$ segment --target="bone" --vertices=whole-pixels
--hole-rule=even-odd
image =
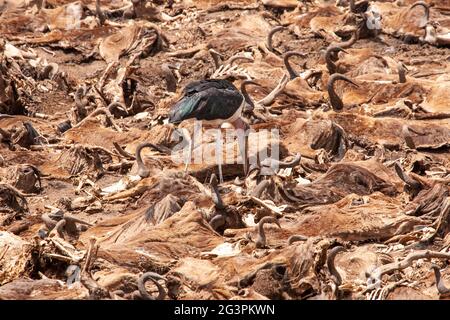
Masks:
[[[205,44],[201,44],[199,45],[198,45],[188,49],[182,49],[175,51],[167,53],[168,56],[170,57],[185,58],[189,58],[191,57],[198,52],[207,48]]]
[[[279,161],[275,160],[275,162],[279,168],[292,168],[300,164],[301,158],[301,154],[299,153],[297,153],[291,161],[287,162]]]
[[[258,101],[257,104],[260,105],[267,106],[271,104],[272,104],[276,97],[282,93],[287,84],[289,80],[289,78],[287,75],[283,75],[276,87],[264,98]]]
[[[73,127],[74,128],[72,129],[81,127],[84,123],[96,116],[104,113],[110,125],[112,125],[118,132],[122,132],[122,129],[114,122],[113,117],[109,110],[105,108],[99,108],[95,110],[85,118]]]
[[[394,271],[398,270],[402,270],[412,265],[413,261],[420,259],[430,259],[434,258],[439,259],[450,259],[450,253],[440,252],[428,250],[422,250],[420,251],[412,252],[406,256],[403,260],[396,262],[391,263],[381,266],[370,272],[368,279],[368,288],[373,288],[377,286],[381,281],[381,277],[386,274],[392,273]]]
[[[82,269],[82,273],[89,273],[91,267],[94,261],[96,260],[98,248],[97,241],[98,240],[94,237],[90,237],[89,242],[89,247],[87,253],[86,259],[84,265]]]
[[[175,300],[254,299],[360,299],[448,299],[448,265],[450,200],[448,66],[450,37],[446,0],[362,1],[335,1],[288,0],[176,1],[172,0],[80,1],[52,0],[40,6],[41,1],[0,1],[0,243],[0,299],[171,299]],[[221,171],[230,179],[218,184],[215,174],[218,146],[207,130],[202,132],[197,151],[212,153],[186,171],[170,155],[184,145],[172,138],[174,127],[167,118],[186,85],[194,82],[232,89],[228,98],[242,102],[242,109],[221,126],[225,162]],[[206,115],[205,105],[217,107],[218,96],[189,92],[201,102],[192,114]],[[251,131],[245,153],[227,129],[231,126]],[[247,153],[246,169],[231,159]],[[175,125],[190,130],[194,118]],[[337,256],[343,242],[353,251]],[[361,88],[338,81],[339,73]],[[140,276],[148,271],[156,272],[147,283]],[[427,269],[434,262],[436,279]],[[152,150],[141,150],[148,140]],[[233,120],[239,114],[243,123]],[[226,99],[219,104],[227,109]]]
[[[90,300],[95,300],[110,299],[112,294],[106,289],[100,286],[99,285],[92,277],[89,272],[82,272],[81,275],[80,281],[88,290],[90,294],[89,297]]]

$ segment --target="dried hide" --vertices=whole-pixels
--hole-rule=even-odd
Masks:
[[[135,50],[143,50],[151,45],[156,41],[158,41],[158,31],[153,28],[155,28],[153,24],[145,23],[133,23],[121,29],[116,33],[109,36],[102,41],[99,46],[99,52],[103,59],[108,63],[117,62],[122,55],[131,54]],[[150,31],[153,30],[153,33]]]
[[[189,256],[196,252],[206,251],[212,249],[221,242],[220,238],[211,228],[204,219],[202,215],[192,202],[187,202],[178,213],[172,216],[156,226],[146,224],[146,232],[142,232],[142,228],[136,231],[128,231],[122,236],[122,232],[129,229],[126,223],[110,233],[100,243],[99,256],[109,261],[127,268],[150,270],[166,270],[172,260],[185,256]],[[105,234],[105,227],[99,224],[95,227],[90,229],[84,236]],[[111,222],[105,222],[105,226],[111,227]],[[136,215],[127,218],[133,220]],[[122,217],[120,220],[125,221]],[[132,226],[135,224],[127,224]]]
[[[34,280],[28,279],[18,279],[1,287],[0,288],[0,300],[72,300],[87,299],[89,296],[89,291],[78,282],[69,289],[66,284],[59,280],[49,279]]]
[[[34,246],[32,243],[25,241],[21,238],[5,231],[0,231],[0,286],[12,281],[20,277],[28,275],[32,268],[33,260],[32,253],[33,255]],[[0,300],[2,296],[0,292]]]
[[[353,164],[345,164],[343,163],[334,165],[328,170],[326,174],[316,180],[308,185],[299,185],[291,187],[286,186],[282,189],[288,201],[294,201],[297,205],[306,204],[313,205],[331,203],[337,202],[347,195],[354,193],[361,196],[369,195],[375,192],[381,192],[389,196],[395,195],[397,191],[394,185],[389,181],[378,176],[364,167]]]

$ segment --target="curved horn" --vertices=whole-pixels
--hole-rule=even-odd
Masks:
[[[339,80],[343,80],[348,82],[358,87],[360,86],[347,77],[341,74],[336,73],[332,75],[329,79],[327,86],[327,90],[328,92],[331,105],[334,110],[342,110],[344,106],[342,100],[337,94],[335,91],[334,86],[335,81]]]
[[[167,90],[170,92],[176,92],[177,88],[177,80],[171,70],[168,64],[164,64],[161,66],[162,72],[163,70],[165,80],[166,82]]]
[[[258,236],[257,234],[256,247],[259,248],[264,248],[266,245],[266,236],[264,230],[264,224],[267,223],[274,223],[278,225],[281,229],[281,226],[278,220],[271,216],[267,216],[262,218],[259,222],[257,226]]]
[[[273,170],[287,168],[291,168],[296,166],[300,163],[301,159],[301,154],[297,153],[293,159],[292,161],[286,162],[280,161],[275,159],[269,158],[264,159],[261,163],[261,167],[268,167],[272,169]]]
[[[398,162],[395,162],[394,167],[396,172],[400,179],[406,183],[409,186],[415,190],[420,190],[422,187],[422,185],[417,181],[413,179],[403,171],[403,169]]]
[[[35,166],[30,164],[26,164],[25,166],[29,167],[33,172],[36,176],[38,180],[39,186],[39,190],[42,190],[41,177],[42,174],[40,170]]]
[[[213,190],[212,196],[212,200],[215,204],[216,208],[220,209],[224,209],[225,207],[221,198],[220,194],[218,190],[218,186],[219,184],[216,175],[213,173],[211,176],[210,180],[210,184]]]
[[[307,241],[308,239],[308,238],[302,235],[293,235],[288,238],[288,245],[290,245],[295,242],[302,241]]]
[[[153,23],[147,22],[146,25],[149,29],[153,29],[156,32],[157,36],[156,49],[158,50],[162,50],[164,46],[168,44],[169,42],[168,38],[165,35],[159,27],[159,26]]]
[[[425,25],[421,26],[422,27],[423,27],[428,23],[430,14],[430,5],[427,3],[423,1],[419,1],[413,4],[409,7],[408,11],[410,11],[414,8],[418,6],[422,6],[423,7],[425,11],[425,15],[426,21]]]
[[[397,67],[399,78],[399,83],[405,83],[406,81],[406,71],[408,70],[405,65],[401,62],[398,62]]]
[[[74,98],[75,103],[78,109],[80,108],[84,108],[87,104],[88,103],[87,99],[85,95],[87,94],[87,89],[86,85],[82,85],[84,86],[81,86],[75,91]]]
[[[117,101],[109,104],[107,108],[111,114],[115,115],[117,113],[114,111],[119,111],[117,114],[122,117],[126,116],[128,115],[128,111],[124,105],[124,104],[121,103]]]
[[[141,178],[145,178],[149,176],[150,172],[143,162],[141,155],[142,148],[149,147],[156,149],[158,148],[154,145],[154,144],[146,142],[143,143],[139,144],[136,149],[136,162],[138,167],[138,171],[137,173]]]
[[[274,50],[272,44],[272,42],[274,34],[285,29],[285,27],[281,26],[276,26],[278,27],[274,27],[269,33],[267,37],[267,47],[272,53]]]
[[[349,53],[339,46],[334,45],[330,45],[327,49],[326,52],[325,57],[327,68],[330,74],[330,75],[336,73],[337,71],[337,67],[333,60],[333,59],[337,59],[337,53],[340,51],[347,53]]]
[[[385,57],[375,54],[371,56],[374,57],[380,60],[385,68],[389,68],[389,65],[386,59],[385,58]]]
[[[271,182],[270,180],[262,180],[254,189],[251,194],[251,196],[258,198],[260,198],[261,195],[263,191],[267,189],[270,186]]]
[[[58,73],[59,68],[58,64],[54,63],[49,63],[49,64],[45,66],[42,72],[42,75],[41,75],[43,79],[48,79],[53,80],[54,76]]]
[[[54,230],[55,229],[59,237],[62,237],[60,238],[64,239],[64,228],[67,222],[65,219],[63,219],[59,221],[56,223]]]
[[[355,0],[350,0],[349,3],[350,11],[353,13],[362,13],[368,10],[369,4],[367,0],[364,0],[357,3],[355,3]]]
[[[340,252],[346,251],[344,247],[342,246],[338,246],[333,248],[328,252],[327,261],[327,266],[329,271],[333,277],[333,281],[335,282],[336,286],[340,286],[342,282],[342,278],[335,266],[335,259],[336,255]]]
[[[40,135],[33,126],[31,122],[27,121],[22,123],[24,124],[23,125],[27,131],[27,132],[31,138],[34,144],[36,137],[37,139]]]
[[[349,0],[349,4],[350,10],[351,12],[356,13],[356,11],[355,0]]]
[[[353,32],[351,38],[348,40],[343,42],[335,43],[334,45],[336,46],[344,49],[349,48],[359,39],[359,31],[360,31],[357,27]]]
[[[233,65],[234,62],[238,60],[245,60],[249,62],[254,62],[254,59],[250,57],[243,56],[239,56],[238,55],[231,57],[228,62],[229,65]]]
[[[311,78],[316,77],[320,78],[321,77],[323,72],[320,70],[316,70],[318,71],[313,71],[306,75],[304,79],[306,81],[307,81]]]
[[[249,85],[255,85],[260,86],[260,84],[254,81],[250,80],[246,80],[241,83],[241,87],[240,88],[245,100],[250,107],[250,110],[253,110],[255,106],[253,101],[250,96],[249,96],[247,91],[246,88]]]
[[[289,61],[289,59],[293,56],[306,57],[306,55],[300,52],[293,51],[289,51],[284,54],[283,60],[286,68],[289,73],[291,81],[292,80],[298,77],[300,77],[299,76],[292,67]]]
[[[209,223],[212,229],[216,231],[221,227],[225,225],[226,221],[224,216],[222,214],[218,214],[211,219]]]
[[[142,298],[146,300],[162,300],[164,299],[166,295],[166,291],[164,289],[161,284],[159,284],[158,280],[165,280],[165,278],[156,273],[152,272],[146,272],[139,278],[137,283],[138,287],[138,289]],[[148,293],[145,287],[145,283],[149,280],[152,281],[157,287],[159,292],[157,297],[155,298]]]
[[[440,295],[449,295],[450,293],[450,289],[446,287],[441,276],[441,273],[439,268],[437,265],[433,264],[431,267],[431,269],[433,269],[435,276],[436,282],[436,286],[438,291]]]
[[[278,165],[280,169],[281,168],[291,168],[296,166],[300,163],[301,159],[301,154],[299,153],[297,153],[293,159],[291,161],[287,162],[279,161]]]
[[[402,134],[406,144],[408,148],[413,149],[417,148],[416,147],[411,135],[409,128],[405,123],[402,128]]]
[[[209,52],[213,59],[215,67],[215,69],[217,69],[219,68],[221,64],[220,63],[220,58],[223,58],[224,56],[218,52],[213,49],[209,49]]]
[[[96,0],[95,7],[96,9],[96,13],[99,19],[100,23],[100,25],[104,25],[106,18],[104,14],[101,9],[100,5],[100,1],[98,0]]]

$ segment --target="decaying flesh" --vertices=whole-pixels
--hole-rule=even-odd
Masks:
[[[324,3],[291,0],[175,1],[125,1],[91,0],[73,2],[48,0],[42,1],[1,2],[0,27],[0,299],[133,299],[138,300],[243,299],[445,299],[449,298],[450,220],[450,71],[449,64],[450,26],[447,1],[340,1]],[[180,160],[186,142],[168,121],[169,112],[191,81],[227,79],[242,94],[242,119],[252,128],[243,158],[236,136],[229,137],[229,123],[214,132],[227,138],[222,145],[223,181],[218,182],[217,140],[205,129],[195,142],[194,155],[202,153],[203,161],[192,163],[186,172]],[[193,133],[193,121],[187,120],[177,127]]]

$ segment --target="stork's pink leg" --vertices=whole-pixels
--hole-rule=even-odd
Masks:
[[[244,135],[244,140],[242,145],[242,139],[239,139],[239,135],[238,138],[239,146],[241,154],[243,160],[243,164],[244,174],[247,175],[248,169],[248,134],[250,134],[246,131],[250,129],[250,126],[241,118],[236,119],[232,124],[236,130],[242,130]]]

